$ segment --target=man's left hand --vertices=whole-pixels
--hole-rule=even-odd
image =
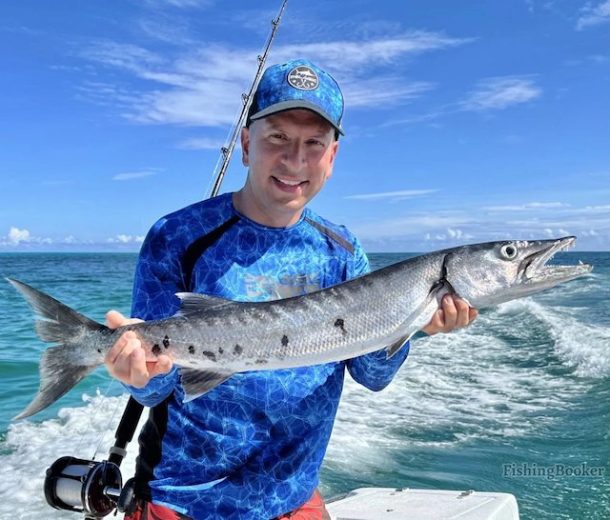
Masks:
[[[477,317],[478,313],[476,309],[470,307],[468,303],[464,300],[455,295],[447,294],[443,297],[441,304],[441,308],[437,310],[430,322],[422,329],[426,334],[431,335],[441,332],[445,333],[467,326]]]

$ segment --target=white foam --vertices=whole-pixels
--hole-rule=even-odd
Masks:
[[[86,405],[82,407],[64,408],[59,411],[58,418],[37,423],[26,420],[10,425],[0,458],[0,519],[17,518],[24,520],[46,518],[74,520],[80,516],[76,513],[54,510],[45,501],[43,489],[45,470],[59,457],[69,455],[85,459],[91,459],[99,444],[96,460],[107,458],[108,450],[114,442],[114,432],[127,401],[127,397],[103,397],[98,395],[92,398],[85,396]],[[134,474],[137,444],[131,448],[121,467],[125,480]]]
[[[553,348],[555,352],[562,360],[567,367],[574,369],[576,375],[583,377],[602,378],[610,375],[610,328],[602,325],[583,321],[581,317],[586,316],[587,309],[579,308],[554,308],[529,299],[524,299],[507,303],[499,307],[497,312],[503,314],[518,313],[522,311],[527,311],[544,323],[554,342]]]
[[[589,386],[591,377],[602,377],[610,372],[609,329],[580,322],[578,309],[546,307],[530,299],[522,299],[482,314],[472,326],[459,332],[415,340],[409,358],[390,386],[380,393],[373,394],[348,378],[326,459],[328,467],[338,469],[349,463],[350,471],[366,471],[380,465],[391,470],[393,463],[412,449],[414,454],[426,448],[454,448],[463,443],[484,439],[502,439],[527,435],[541,426],[554,420],[555,412],[565,409],[575,397],[585,392]],[[558,366],[575,369],[572,375],[558,375],[543,363],[546,358],[556,358]]]

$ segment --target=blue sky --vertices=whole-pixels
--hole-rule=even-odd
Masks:
[[[370,251],[427,251],[463,243],[512,238],[539,238],[576,234],[580,250],[610,250],[610,0],[514,0],[510,2],[401,0],[332,2],[317,0],[290,0],[268,63],[304,56],[326,68],[342,85],[347,105],[340,151],[333,177],[311,207],[327,218],[348,225]],[[14,0],[0,3],[0,172],[3,195],[0,210],[0,251],[68,250],[77,251],[136,250],[151,224],[162,215],[207,196],[220,150],[240,109],[240,93],[247,91],[280,1],[158,0],[56,0],[49,2]],[[237,149],[222,191],[238,190],[246,177]]]

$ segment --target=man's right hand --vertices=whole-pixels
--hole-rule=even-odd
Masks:
[[[155,361],[147,361],[145,351],[135,331],[126,331],[121,336],[105,356],[105,363],[110,375],[124,383],[139,388],[146,386],[152,377],[169,372],[174,364],[167,355],[159,355]],[[106,315],[107,326],[112,329],[142,322],[142,320],[127,318],[117,311],[109,311]]]

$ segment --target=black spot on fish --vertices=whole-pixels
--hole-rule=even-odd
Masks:
[[[236,344],[234,348],[234,353],[238,355],[242,354],[243,350],[243,348],[238,344]]]
[[[102,353],[101,348],[100,350],[98,347],[97,352],[101,354]]]
[[[224,349],[221,347],[219,347],[218,352],[221,356],[224,352]]]
[[[193,345],[189,345],[188,348],[189,354],[195,354],[195,349]]]
[[[152,348],[152,352],[154,355],[158,355],[161,353],[161,349],[159,345],[158,344],[154,344]]]
[[[168,336],[166,335],[163,340],[163,345],[166,349],[169,348],[170,344],[170,340]]]
[[[257,359],[255,363],[259,365],[263,364],[267,364],[267,360],[263,359]]]
[[[344,319],[340,318],[339,318],[335,321],[334,326],[340,328],[344,336],[347,332],[345,329],[345,324]]]
[[[216,354],[210,351],[203,351],[202,354],[206,357],[212,361],[216,361]]]
[[[285,335],[283,335],[281,341],[282,346],[285,347],[287,346],[289,342],[289,338]]]

